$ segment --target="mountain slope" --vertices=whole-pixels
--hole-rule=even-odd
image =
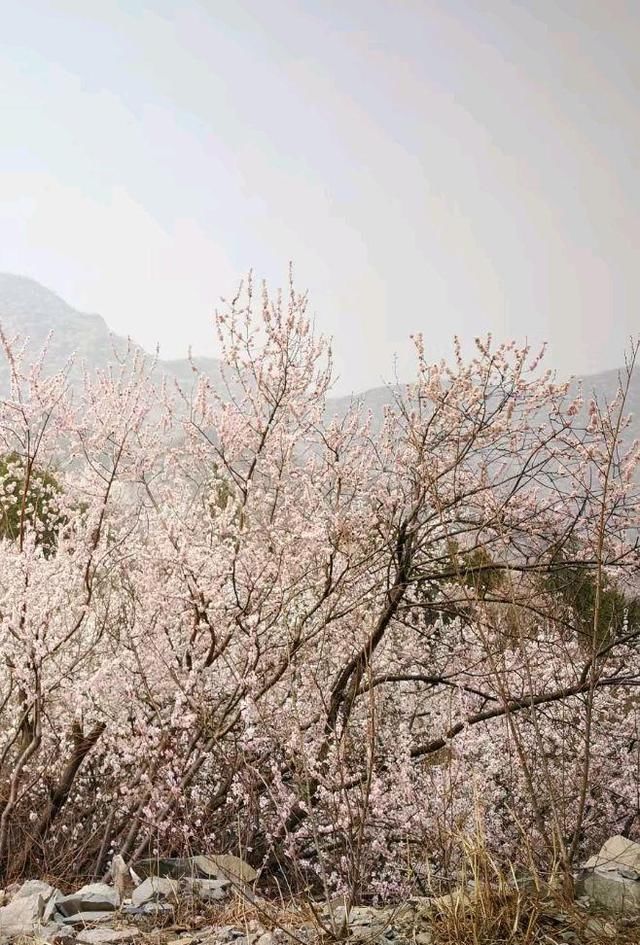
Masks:
[[[112,350],[109,329],[101,316],[83,314],[76,311],[57,295],[31,279],[0,272],[0,324],[7,335],[12,336],[18,333],[31,339],[27,350],[32,354],[39,352],[52,331],[49,353],[50,363],[54,369],[62,368],[72,351],[79,357],[95,365],[107,363]],[[116,346],[120,348],[126,345],[125,339],[116,339]]]
[[[90,368],[103,367],[112,360],[114,351],[121,353],[128,347],[126,339],[112,335],[102,316],[80,313],[53,292],[29,278],[0,272],[0,325],[7,335],[12,336],[19,333],[30,338],[28,351],[31,356],[37,356],[52,331],[47,362],[51,369],[57,370],[64,366],[71,354],[75,354],[78,364],[85,362]],[[353,397],[335,397],[330,400],[328,410],[329,416],[342,414],[354,399],[370,409],[376,422],[380,422],[385,406],[393,400],[393,387],[375,387]],[[618,382],[618,372],[613,370],[587,376],[582,379],[585,395],[595,391],[599,397],[611,400],[615,395]],[[186,359],[160,361],[160,369],[186,387],[190,386],[194,376],[191,363]],[[634,416],[630,433],[632,437],[640,436],[640,368],[632,382],[627,408]],[[195,365],[210,377],[216,386],[220,385],[220,362],[212,358],[195,358]],[[0,390],[6,390],[8,370],[4,357],[0,356]]]
[[[0,326],[9,338],[18,334],[29,339],[27,347],[28,356],[36,358],[48,340],[47,365],[51,371],[62,369],[73,354],[76,374],[80,369],[83,362],[90,368],[104,367],[114,359],[114,352],[120,355],[126,351],[129,343],[125,338],[112,334],[103,318],[99,315],[80,313],[53,292],[29,278],[0,272]],[[187,385],[193,377],[192,365],[187,359],[160,362],[163,372]],[[220,375],[220,363],[212,358],[194,359],[199,369],[208,374],[216,381]],[[8,370],[5,359],[0,356],[0,389],[6,389]],[[132,344],[134,350],[143,351],[139,346]]]
[[[381,422],[385,407],[392,403],[398,387],[394,386],[376,387],[353,396],[334,397],[329,401],[328,410],[330,416],[337,416],[344,413],[353,402],[359,402],[365,409],[370,410],[375,424]],[[601,405],[612,402],[617,393],[621,377],[625,371],[615,369],[574,378],[571,386],[573,391],[577,391],[578,385],[582,383],[582,391],[586,402],[594,393]],[[631,422],[625,438],[629,441],[640,438],[640,365],[639,363],[631,381],[625,406],[625,414],[631,415]]]

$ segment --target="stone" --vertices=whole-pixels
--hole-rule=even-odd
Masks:
[[[193,857],[191,861],[194,867],[196,875],[213,878],[226,878],[236,882],[251,883],[257,879],[257,871],[243,860],[231,854],[221,854],[223,855],[201,856]]]
[[[125,902],[122,906],[120,911],[122,915],[133,916],[141,916],[145,914],[143,906],[135,906],[130,903]]]
[[[386,912],[382,915],[382,910],[378,910],[370,907],[354,907],[350,909],[348,918],[350,926],[370,926],[373,924],[384,924],[386,921]]]
[[[603,938],[609,938],[614,939],[617,935],[617,928],[609,922],[601,918],[590,917],[587,921],[584,928],[585,938],[589,941],[593,940],[602,941]]]
[[[76,940],[79,945],[128,945],[136,940],[141,934],[140,930],[133,928],[110,929],[104,928],[89,929],[79,933]]]
[[[226,878],[236,882],[253,883],[257,877],[257,871],[243,860],[231,854],[220,854],[208,856],[202,855],[186,858],[150,858],[136,862],[133,867],[133,872],[143,878],[154,876],[163,878],[180,879],[188,877],[195,877],[217,879]]]
[[[179,879],[187,876],[194,875],[194,868],[191,858],[148,858],[135,863],[133,867],[132,872],[143,878],[154,876],[164,878],[168,878]]]
[[[123,857],[119,853],[113,857],[111,865],[111,875],[114,887],[118,895],[119,903],[123,901],[126,895],[127,887],[131,883],[130,872]]]
[[[28,936],[33,934],[41,924],[46,902],[42,892],[36,891],[29,894],[16,896],[5,906],[0,908],[0,932],[4,936]]]
[[[117,890],[104,883],[92,883],[84,886],[74,893],[58,898],[56,902],[56,908],[64,917],[85,912],[95,912],[116,911],[120,904],[120,898]]]
[[[76,936],[75,932],[72,928],[64,927],[54,921],[41,927],[38,931],[37,942],[46,945],[73,945],[76,940]]]
[[[168,917],[173,916],[174,910],[173,904],[166,902],[156,902],[152,901],[144,903],[140,908],[142,915],[159,917],[164,916]]]
[[[188,895],[207,902],[218,901],[225,899],[231,884],[229,880],[225,879],[208,879],[189,877],[185,877],[182,881],[182,887]]]
[[[596,906],[610,914],[619,915],[640,915],[640,880],[627,878],[617,871],[597,869],[582,871],[576,882],[576,895],[581,896],[588,896],[589,904]]]
[[[57,910],[57,903],[63,898],[62,894],[56,888],[46,902],[42,918],[43,924],[50,923],[55,923],[61,917]]]
[[[57,890],[49,884],[43,881],[37,880],[27,880],[13,893],[12,900],[28,897],[36,893],[40,893],[46,902]]]
[[[277,945],[277,935],[272,931],[265,931],[255,940],[254,945]]]
[[[209,927],[201,930],[198,935],[198,938],[201,943],[208,945],[214,945],[214,943],[220,943],[220,945],[226,945],[226,943],[233,943],[233,945],[239,945],[240,941],[245,938],[244,932],[233,926]]]
[[[607,840],[599,852],[593,856],[583,865],[583,869],[598,869],[604,871],[619,871],[622,867],[632,871],[637,875],[634,877],[630,875],[626,878],[640,878],[640,845],[622,836],[618,835]]]
[[[114,918],[114,910],[104,911],[90,911],[82,911],[68,916],[64,916],[60,913],[60,917],[64,926],[79,927],[84,927],[97,923],[112,922]]]
[[[170,899],[177,900],[178,889],[178,885],[176,881],[168,878],[153,876],[148,876],[133,892],[131,898],[132,905],[136,907],[140,907],[153,902],[161,902]]]
[[[431,931],[425,929],[418,932],[412,937],[412,942],[416,945],[432,945],[433,941],[433,935]]]
[[[394,923],[397,917],[396,913],[393,909],[362,906],[353,906],[348,910],[344,897],[336,897],[321,909],[321,913],[329,925],[334,936],[341,937],[348,929],[348,937],[351,942],[380,941],[385,937],[392,938],[395,934]]]
[[[465,911],[472,903],[472,899],[467,890],[459,888],[450,893],[431,900],[430,905],[431,909],[437,912],[449,914],[454,914],[461,911]]]
[[[600,851],[589,859],[583,866],[576,880],[575,891],[577,898],[587,897],[590,905],[595,906],[611,914],[624,915],[640,915],[640,845],[621,836],[615,836],[606,841]]]

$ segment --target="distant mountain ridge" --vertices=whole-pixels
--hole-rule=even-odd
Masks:
[[[48,364],[55,370],[63,368],[71,355],[75,353],[78,362],[84,362],[90,367],[105,367],[113,358],[113,351],[124,353],[128,343],[126,339],[112,334],[102,316],[78,312],[55,293],[28,277],[0,272],[0,326],[8,336],[19,334],[30,338],[28,353],[36,357],[52,332],[48,354]],[[328,413],[334,415],[344,412],[353,400],[360,401],[380,421],[385,406],[393,399],[393,389],[389,387],[376,387],[355,395],[330,398]],[[595,391],[601,397],[613,399],[618,385],[618,371],[611,370],[575,379],[582,380],[585,394]],[[192,363],[186,359],[159,360],[159,368],[185,386],[193,381]],[[632,437],[640,437],[640,365],[630,389],[627,409],[634,417],[630,433]],[[194,358],[195,365],[212,379],[213,383],[219,387],[221,383],[221,363],[215,358]],[[0,389],[7,390],[8,368],[5,359],[0,356]]]
[[[76,371],[84,361],[91,368],[104,367],[113,360],[114,351],[123,355],[129,344],[128,339],[113,334],[101,315],[80,313],[56,294],[31,278],[0,272],[0,326],[8,337],[18,334],[29,339],[27,353],[34,357],[38,355],[50,336],[46,363],[55,371],[63,368],[73,353],[77,362]],[[163,372],[184,384],[194,378],[191,362],[187,358],[159,361]],[[194,363],[217,383],[220,378],[220,362],[213,358],[195,358]],[[6,389],[8,369],[4,358],[0,357],[0,389]],[[131,343],[132,348],[146,354],[140,346]]]

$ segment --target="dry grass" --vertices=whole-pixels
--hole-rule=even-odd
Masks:
[[[609,945],[613,942],[625,945],[640,944],[640,920],[618,919],[588,913],[569,896],[560,873],[542,878],[531,864],[526,879],[518,879],[512,869],[506,872],[488,851],[481,831],[472,838],[462,839],[463,859],[459,886],[452,894],[434,900],[431,921],[433,945],[540,945]]]
[[[542,877],[536,872],[533,855],[528,857],[525,843],[526,878],[520,877],[495,859],[489,851],[478,818],[473,835],[458,836],[457,842],[462,854],[456,887],[443,895],[435,878],[430,878],[424,894],[375,914],[377,928],[349,927],[344,908],[338,911],[307,898],[285,894],[265,900],[249,888],[235,884],[231,897],[212,904],[182,894],[174,913],[162,918],[137,919],[135,924],[144,934],[137,941],[139,945],[189,945],[194,941],[216,943],[215,929],[228,926],[243,932],[249,945],[255,945],[263,932],[275,932],[277,945],[330,945],[338,943],[401,945],[613,945],[640,945],[640,920],[618,919],[588,913],[570,898],[559,874]],[[133,924],[126,916],[114,916],[113,927]],[[35,945],[31,939],[20,945]]]

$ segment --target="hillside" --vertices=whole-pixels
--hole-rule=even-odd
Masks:
[[[348,409],[349,405],[355,400],[371,411],[375,424],[380,423],[385,407],[393,401],[394,387],[379,386],[357,395],[332,398],[328,407],[330,416],[339,415]],[[594,392],[601,403],[609,402],[615,397],[619,382],[619,370],[609,370],[575,378],[573,387],[576,388],[581,382],[585,399]],[[626,412],[632,416],[628,434],[630,440],[640,438],[640,364],[632,380],[627,401]]]
[[[81,313],[73,308],[55,293],[30,278],[0,272],[0,325],[9,337],[18,333],[29,338],[29,351],[34,357],[39,353],[49,334],[53,332],[49,347],[48,363],[52,369],[63,368],[71,354],[75,354],[78,366],[83,362],[92,367],[103,367],[112,360],[114,351],[122,353],[127,347],[126,339],[112,334],[104,319],[100,315]],[[595,391],[600,398],[611,399],[615,394],[618,381],[618,371],[611,370],[581,377],[585,393]],[[354,396],[372,411],[375,421],[380,422],[385,405],[391,402],[393,395],[392,388],[376,387]],[[186,359],[160,360],[160,369],[183,385],[189,385],[193,378],[192,364]],[[640,436],[640,375],[637,371],[630,393],[628,409],[634,416],[631,431],[633,437]],[[215,384],[220,384],[220,362],[212,358],[195,358],[195,364],[199,369],[209,375]],[[329,414],[343,413],[355,397],[344,396],[332,398],[329,404]],[[8,375],[6,363],[2,357],[0,361],[0,389],[6,389]]]
[[[53,292],[30,278],[0,272],[0,325],[7,336],[21,335],[28,338],[27,352],[34,357],[39,354],[50,335],[47,362],[51,370],[62,370],[71,355],[75,355],[75,372],[79,370],[83,363],[93,368],[105,366],[114,359],[114,353],[121,354],[127,350],[128,340],[113,334],[101,316],[79,312]],[[185,385],[193,376],[191,363],[186,359],[161,361],[161,370]],[[219,362],[210,358],[199,358],[194,361],[200,369],[210,375],[214,381],[219,378],[220,370]],[[5,358],[0,358],[0,389],[6,389],[8,373]],[[133,349],[143,350],[134,344]]]

